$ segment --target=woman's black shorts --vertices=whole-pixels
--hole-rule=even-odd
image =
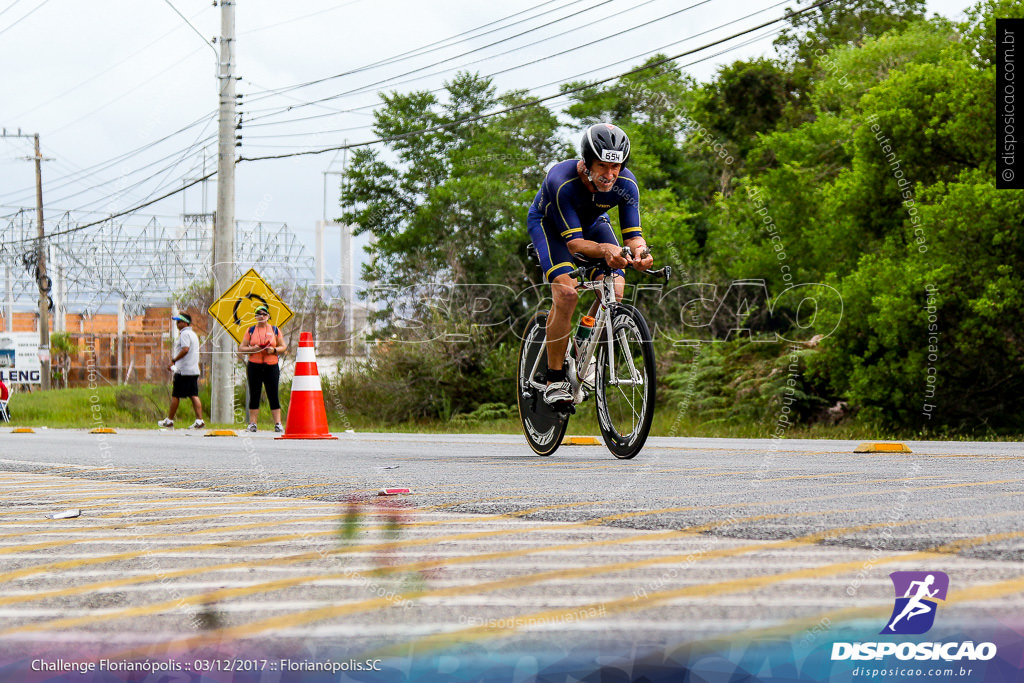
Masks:
[[[247,366],[247,377],[249,389],[249,410],[258,410],[263,386],[266,390],[269,406],[273,410],[280,409],[278,393],[278,388],[280,373],[280,364],[266,364],[249,362]]]

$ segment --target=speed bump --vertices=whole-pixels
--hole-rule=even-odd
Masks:
[[[208,431],[204,435],[205,437],[209,437],[228,436],[237,437],[237,433],[233,430],[221,429],[213,429]]]
[[[594,437],[565,437],[563,440],[561,445],[589,445],[596,446],[601,444],[598,439]]]
[[[24,428],[16,428],[12,429],[11,433],[35,433],[33,428],[22,427]]]
[[[901,453],[912,453],[911,449],[902,443],[876,443],[866,442],[859,445],[854,451],[856,453],[890,453],[894,452]]]
[[[114,429],[110,428],[102,427],[91,429],[89,433],[94,434],[115,434],[117,433]]]

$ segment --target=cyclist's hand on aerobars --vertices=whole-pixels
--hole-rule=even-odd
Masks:
[[[639,271],[647,271],[653,264],[653,258],[648,247],[644,246],[633,249],[633,259],[631,264],[633,268]]]
[[[630,262],[622,256],[621,248],[616,245],[610,244],[603,244],[604,252],[605,252],[604,257],[609,267],[616,269],[621,269],[627,266]]]

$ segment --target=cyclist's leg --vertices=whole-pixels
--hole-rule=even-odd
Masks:
[[[571,322],[578,300],[578,295],[575,289],[576,281],[566,274],[560,274],[552,282],[552,307],[548,316],[546,332],[547,336],[546,344],[549,370],[557,371],[562,369],[563,363],[571,332]]]
[[[583,238],[600,243],[614,244],[617,248],[621,246],[611,226],[608,214],[604,213],[596,219],[594,223],[584,229]],[[624,271],[620,270],[613,271],[621,277],[615,278],[615,293],[616,301],[621,301],[624,294],[625,281],[623,277]],[[589,315],[595,316],[600,302],[596,298],[589,310]],[[602,280],[605,276],[599,275],[593,279]]]
[[[546,340],[549,374],[559,375],[562,371],[564,358],[571,330],[571,321],[578,299],[575,287],[575,281],[567,275],[575,268],[564,239],[553,230],[546,229],[539,217],[531,214],[528,220],[528,231],[537,251],[545,278],[552,286],[552,307],[547,317]]]

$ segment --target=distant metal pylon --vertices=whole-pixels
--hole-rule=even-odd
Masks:
[[[56,222],[48,224],[48,260],[52,274],[62,265],[65,310],[95,313],[105,306],[115,306],[123,299],[127,315],[134,317],[150,305],[166,305],[174,296],[192,284],[212,280],[211,260],[212,214],[186,214],[178,225],[164,226],[155,215],[142,224],[110,221],[84,231],[72,231],[80,223],[66,211]],[[235,271],[238,276],[253,267],[275,287],[301,287],[315,283],[315,260],[286,224],[236,221]],[[22,257],[32,253],[35,229],[33,214],[25,209],[8,218],[6,227],[0,228],[0,264],[12,269],[13,300],[28,306],[38,300],[38,288],[28,262]]]

